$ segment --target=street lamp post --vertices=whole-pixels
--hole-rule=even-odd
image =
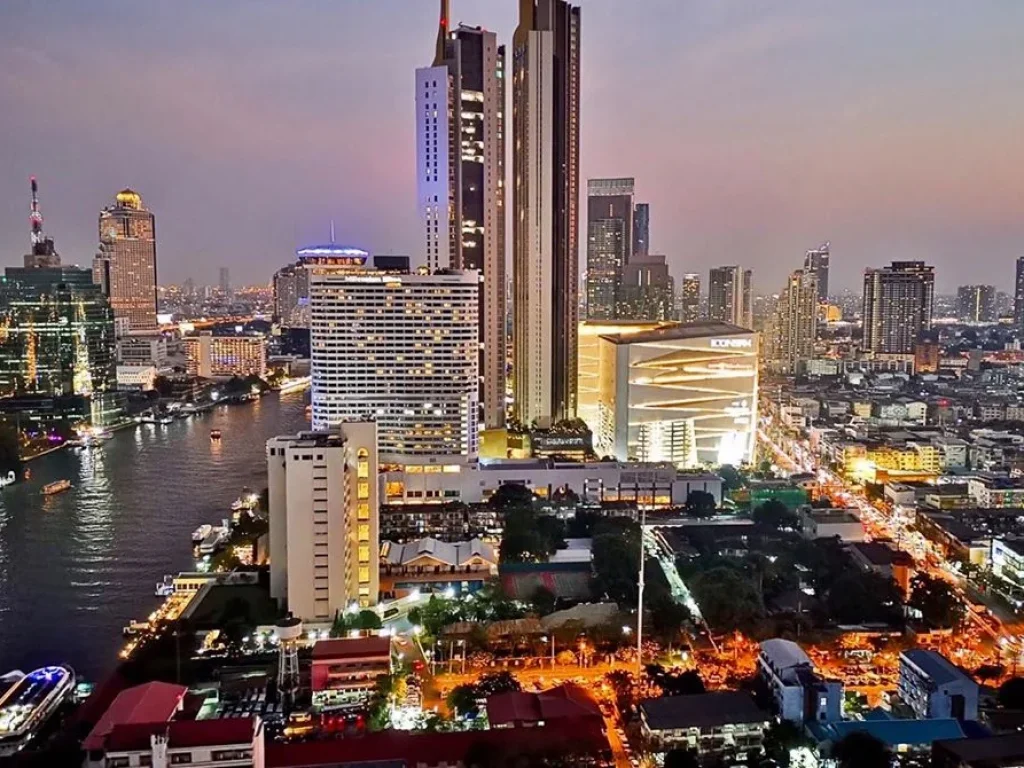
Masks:
[[[643,668],[642,657],[643,611],[643,597],[645,582],[644,530],[646,521],[646,509],[641,509],[640,534],[640,558],[638,580],[637,637],[637,674],[638,678]]]

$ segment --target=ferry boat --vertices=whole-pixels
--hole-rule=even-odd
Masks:
[[[163,581],[156,583],[155,595],[159,597],[167,597],[174,593],[174,578],[171,574],[164,575]]]
[[[0,758],[15,754],[24,748],[59,707],[73,693],[75,686],[75,673],[70,667],[61,665],[44,667],[35,670],[17,680],[0,699]]]
[[[210,431],[210,436],[211,440],[220,440],[222,436],[222,431],[218,429],[214,429]]]
[[[213,526],[209,524],[202,524],[192,534],[192,541],[196,544],[200,543],[213,531]]]
[[[61,479],[47,484],[43,487],[42,492],[45,495],[52,495],[60,493],[69,489],[72,487],[70,481],[66,479]]]
[[[205,555],[212,554],[222,547],[229,537],[229,532],[227,527],[214,527],[208,535],[200,544],[198,548],[200,554]]]

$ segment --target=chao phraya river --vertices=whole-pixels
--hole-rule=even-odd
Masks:
[[[219,406],[212,411],[167,425],[144,425],[119,432],[97,449],[58,452],[30,462],[31,479],[0,490],[0,675],[13,668],[27,671],[47,663],[69,663],[83,676],[96,681],[116,666],[122,628],[133,618],[143,619],[160,603],[153,590],[164,575],[192,568],[191,532],[202,523],[216,523],[230,515],[230,505],[245,485],[259,492],[265,485],[265,441],[272,436],[305,428],[305,392],[281,395],[271,394],[251,404]],[[44,484],[63,478],[72,481],[72,489],[50,497],[40,493]],[[222,430],[220,442],[210,440],[210,429]]]

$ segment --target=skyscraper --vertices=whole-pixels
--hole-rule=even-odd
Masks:
[[[299,250],[298,255],[309,271],[311,327],[312,428],[327,430],[346,420],[374,419],[378,425],[379,452],[390,461],[402,461],[411,456],[445,456],[450,464],[475,458],[478,452],[478,309],[479,275],[473,270],[440,270],[434,274],[410,273],[408,257],[378,256],[371,261],[366,251],[333,245]]]
[[[639,255],[645,255],[649,254],[650,242],[650,207],[648,203],[636,203],[633,215],[633,236],[632,253]]]
[[[1014,324],[1018,330],[1024,332],[1024,256],[1020,256],[1016,262],[1015,282],[1014,305]]]
[[[644,255],[633,254],[623,271],[623,277],[618,291],[617,318],[621,320],[644,322],[671,321],[675,319],[674,282],[670,274],[665,256],[653,254]]]
[[[934,268],[920,261],[894,261],[887,267],[866,269],[864,276],[863,309],[863,349],[869,353],[894,354],[911,354],[920,332],[930,330],[932,322],[934,287]]]
[[[300,261],[281,268],[274,275],[273,280],[275,320],[282,326],[288,328],[309,328],[309,284],[308,273]]]
[[[231,296],[231,288],[229,267],[219,267],[219,283],[218,287],[221,294],[226,297]]]
[[[30,178],[31,198],[30,217],[31,231],[31,248],[29,253],[24,256],[24,264],[26,268],[48,267],[52,268],[59,267],[61,263],[60,258],[55,249],[53,238],[45,236],[43,229],[43,218],[38,199],[38,186],[35,176]]]
[[[809,250],[805,253],[804,271],[814,273],[817,279],[818,301],[826,302],[828,298],[829,282],[830,243],[826,242],[817,248]]]
[[[618,316],[619,294],[626,265],[630,261],[634,239],[634,178],[617,178],[613,179],[592,179],[588,180],[587,263],[587,319],[592,320],[611,320]]]
[[[968,285],[958,287],[957,298],[957,305],[958,317],[961,321],[981,323],[995,322],[997,318],[996,305],[996,288],[991,285]]]
[[[418,198],[428,269],[477,269],[481,277],[479,320],[481,390],[484,424],[489,427],[501,427],[505,421],[506,308],[505,233],[505,47],[498,45],[495,33],[463,24],[449,32],[450,14],[447,0],[442,0],[433,66],[416,70],[417,178]]]
[[[131,330],[151,330],[157,328],[157,288],[155,222],[154,215],[144,207],[141,196],[129,188],[116,194],[114,205],[107,207],[100,213],[98,225],[100,246],[93,263],[93,275],[95,282],[101,286],[108,297],[116,319],[124,318]]]
[[[708,313],[709,319],[730,323],[745,328],[752,328],[753,323],[752,310],[752,270],[744,270],[738,266],[724,266],[711,269],[709,275],[709,304]]]
[[[700,276],[695,273],[688,273],[683,275],[680,291],[679,319],[685,323],[697,322],[700,317]]]
[[[513,176],[514,180],[513,243],[514,378],[515,414],[520,424],[545,423],[574,415],[576,407],[578,294],[578,202],[579,180],[580,9],[562,0],[520,0],[519,24],[514,35],[513,72]]]
[[[817,327],[817,310],[819,293],[816,273],[808,270],[796,270],[789,277],[776,305],[775,311],[770,321],[770,329],[766,336],[767,356],[772,368],[783,374],[792,375],[799,372],[802,363],[813,356]]]

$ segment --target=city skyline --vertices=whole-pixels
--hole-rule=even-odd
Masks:
[[[863,268],[905,258],[935,263],[939,292],[970,282],[1009,283],[1024,231],[1011,205],[1024,191],[1012,172],[1021,115],[997,95],[1013,89],[1021,69],[1019,38],[1024,9],[1007,2],[966,10],[951,3],[889,7],[877,2],[826,12],[806,2],[776,3],[752,13],[731,2],[682,9],[652,0],[623,32],[611,3],[589,0],[583,46],[581,178],[635,175],[638,197],[651,203],[651,252],[667,253],[672,273],[703,272],[736,254],[769,284],[779,283],[811,244],[830,238],[836,252],[831,277],[836,289],[857,289]],[[117,188],[138,188],[161,221],[161,277],[212,282],[211,265],[226,264],[242,283],[262,282],[302,244],[322,240],[328,219],[336,217],[342,240],[375,252],[405,253],[422,261],[415,197],[412,69],[427,62],[423,31],[436,23],[436,4],[389,1],[369,7],[247,6],[247,24],[222,43],[235,18],[231,2],[210,11],[195,4],[175,4],[175,14],[150,13],[99,2],[85,14],[66,2],[35,9],[18,2],[3,9],[0,99],[12,108],[0,131],[0,243],[6,264],[16,264],[28,241],[24,180],[35,173],[44,187],[48,231],[61,245],[65,263],[87,266],[96,246],[92,216]],[[74,83],[75,70],[113,76],[129,61],[134,128],[125,134],[115,108]],[[508,46],[515,26],[516,6],[464,0],[452,4],[453,23],[482,24]],[[669,10],[678,11],[684,36],[670,52],[658,21]],[[679,73],[667,95],[635,87],[667,67]],[[387,56],[372,55],[369,31],[386,25],[395,42]],[[615,40],[641,52],[624,67],[602,54]],[[20,42],[41,25],[48,34],[30,47]],[[113,34],[125,43],[116,56],[101,42]],[[963,45],[979,51],[975,57],[945,56]],[[372,60],[369,80],[350,76]],[[628,120],[629,109],[649,115],[646,121]],[[169,66],[177,55],[193,62],[187,67]],[[876,87],[880,67],[886,67],[886,87]],[[627,99],[607,106],[611,92]]]

